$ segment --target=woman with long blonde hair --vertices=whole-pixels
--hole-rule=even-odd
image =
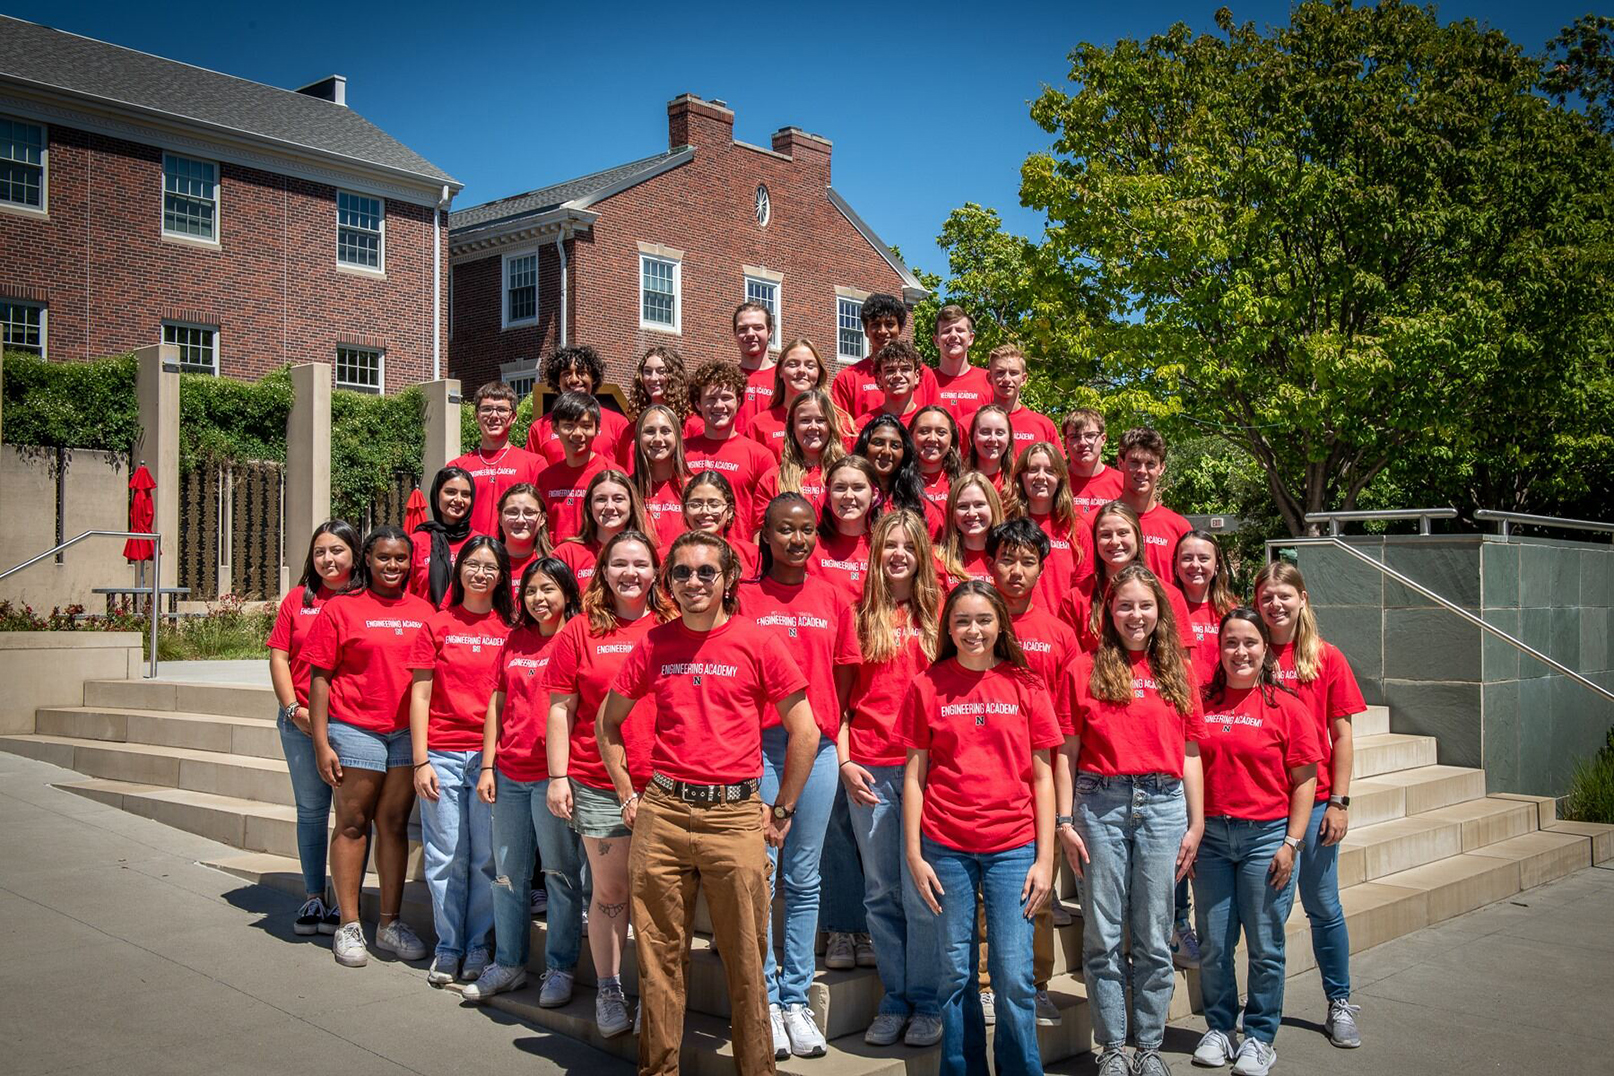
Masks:
[[[756,514],[752,522],[754,531],[762,526],[762,514],[774,496],[784,492],[799,493],[810,501],[816,509],[822,509],[826,488],[823,474],[846,453],[843,423],[838,410],[825,392],[819,389],[809,389],[796,396],[786,409],[783,448],[779,467],[765,474],[758,483],[757,495],[753,498]]]
[[[1005,520],[1005,514],[998,493],[989,477],[973,471],[962,475],[953,484],[948,498],[938,549],[941,565],[946,574],[948,586],[973,578],[990,580],[990,566],[986,546],[990,531]]]
[[[632,481],[645,508],[652,529],[646,532],[658,541],[658,549],[667,549],[674,538],[686,529],[682,511],[682,493],[691,475],[685,456],[679,416],[669,404],[650,404],[641,411],[635,424],[635,443],[630,454]]]
[[[987,404],[976,411],[971,418],[963,452],[963,465],[966,470],[978,472],[988,477],[1001,499],[1006,500],[1013,492],[1009,479],[1013,467],[1014,457],[1015,432],[1009,412],[998,404]]]
[[[790,407],[799,397],[808,392],[821,392],[828,400],[829,373],[813,342],[808,337],[797,337],[783,349],[775,366],[772,392],[764,404],[748,416],[747,434],[770,451],[776,459],[782,461],[788,436]],[[831,402],[825,405],[825,414],[831,417],[838,431],[850,430],[852,419]]]

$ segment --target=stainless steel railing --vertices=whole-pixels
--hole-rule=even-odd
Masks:
[[[1368,510],[1339,511],[1308,513],[1303,518],[1308,523],[1328,523],[1330,535],[1337,536],[1341,534],[1345,523],[1354,522],[1417,520],[1419,524],[1419,534],[1431,535],[1431,521],[1435,519],[1455,519],[1458,515],[1456,508],[1434,508],[1400,509],[1378,511]]]
[[[1579,520],[1485,509],[1474,512],[1474,518],[1479,521],[1493,521],[1498,523],[1500,536],[1504,538],[1510,537],[1512,525],[1526,525],[1540,527],[1590,531],[1614,535],[1614,523]]]
[[[148,678],[155,678],[157,674],[158,650],[158,627],[160,614],[161,594],[160,579],[161,535],[156,533],[124,532],[93,530],[84,532],[15,566],[0,573],[0,581],[87,538],[94,537],[107,537],[153,541],[153,567],[151,588],[131,588],[133,594],[151,593],[149,640],[149,663]]]

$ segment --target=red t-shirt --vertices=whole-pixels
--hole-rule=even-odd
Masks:
[[[656,623],[655,617],[648,614],[602,635],[594,633],[586,616],[573,617],[558,634],[543,685],[552,692],[579,696],[570,736],[568,776],[594,789],[609,791],[614,789],[602,759],[596,732],[596,717],[617,673]],[[641,791],[650,780],[656,704],[651,696],[639,699],[623,724],[621,733],[633,788]]]
[[[497,680],[503,648],[511,629],[495,613],[473,614],[460,605],[434,613],[416,635],[406,663],[409,670],[428,670],[433,673],[427,733],[427,748],[444,751],[469,751],[482,749],[487,708]]]
[[[767,506],[779,493],[780,472],[777,468],[762,477],[758,484],[754,498],[753,509],[752,532],[759,535],[764,525]],[[815,466],[804,472],[801,477],[799,491],[812,506],[816,517],[821,511],[827,491],[820,468]]]
[[[1273,645],[1280,681],[1295,691],[1315,722],[1320,749],[1317,800],[1327,799],[1332,786],[1331,768],[1333,751],[1332,719],[1364,712],[1366,706],[1353,672],[1343,653],[1330,643],[1322,641],[1317,677],[1309,683],[1298,681],[1292,643]]]
[[[1083,552],[1079,538],[1081,527],[1079,521],[1070,527],[1061,526],[1054,521],[1051,515],[1038,515],[1027,512],[1027,517],[1035,523],[1049,539],[1050,548],[1035,590],[1036,602],[1048,610],[1057,610],[1060,603],[1073,587],[1078,574],[1077,570],[1078,558]]]
[[[1072,728],[1072,718],[1068,671],[1081,653],[1073,629],[1034,603],[1027,611],[1011,618],[1011,623],[1030,669],[1043,684],[1053,701],[1057,722],[1062,733],[1068,734]]]
[[[768,451],[777,464],[781,459],[784,445],[787,416],[787,407],[782,405],[774,408],[763,408],[753,413],[749,418],[746,435]]]
[[[951,479],[945,470],[941,470],[932,476],[925,476],[923,491],[926,500],[937,506],[938,510],[944,511],[951,489]]]
[[[286,652],[293,681],[295,701],[301,706],[307,707],[311,675],[310,666],[303,651],[319,613],[334,593],[322,585],[318,588],[311,605],[303,605],[304,587],[298,584],[281,600],[274,624],[266,642],[266,648]]]
[[[1193,529],[1191,523],[1184,517],[1164,506],[1158,504],[1139,517],[1144,545],[1145,562],[1151,571],[1164,583],[1171,584],[1175,579],[1175,569],[1174,560],[1177,544],[1182,535]]]
[[[910,685],[930,664],[920,644],[922,632],[905,624],[896,630],[902,646],[889,660],[877,663],[861,662],[851,698],[851,716],[849,724],[849,757],[863,766],[899,766],[905,763],[907,749],[893,738],[898,712]]]
[[[829,581],[811,577],[793,587],[768,577],[742,583],[739,589],[739,614],[755,621],[764,631],[778,639],[794,659],[808,682],[808,700],[820,730],[831,739],[837,736],[842,714],[834,677],[836,667],[856,665],[860,657],[852,606]],[[764,729],[781,723],[778,713],[770,709],[762,715]]]
[[[1019,847],[1035,839],[1035,807],[1033,785],[1033,751],[1057,748],[1063,742],[1048,694],[1034,676],[1003,663],[983,673],[965,669],[955,658],[937,662],[916,677],[899,711],[895,739],[904,746],[928,752],[921,829],[926,836],[950,848],[973,853],[991,853]]]
[[[865,358],[843,369],[836,376],[831,387],[832,402],[855,421],[880,408],[886,397],[875,377],[871,358]],[[936,378],[932,367],[921,365],[919,381],[913,397],[918,407],[923,407],[937,402]]]
[[[1289,769],[1318,761],[1322,754],[1310,716],[1295,695],[1281,689],[1270,689],[1271,702],[1261,689],[1229,690],[1206,703],[1204,720],[1207,734],[1199,741],[1204,777],[1204,813],[1207,818],[1221,816],[1260,821],[1288,818],[1290,793]]]
[[[1057,425],[1048,417],[1023,405],[1010,415],[1014,442],[1013,457],[1017,460],[1020,454],[1033,443],[1043,441],[1052,444],[1058,452],[1064,453]],[[1012,463],[1006,460],[1004,469],[1011,469]]]
[[[572,571],[580,592],[584,591],[595,572],[597,561],[601,548],[599,544],[585,541],[579,538],[558,543],[554,549],[554,556],[568,566]]]
[[[1124,486],[1122,472],[1114,467],[1104,466],[1097,474],[1089,477],[1071,474],[1069,479],[1073,499],[1078,509],[1084,512],[1090,511],[1121,497]]]
[[[960,565],[967,579],[977,579],[992,583],[991,558],[985,550],[971,550],[966,548],[962,552]],[[959,583],[965,581],[960,579],[950,571],[945,571],[941,581],[944,589],[949,591]]]
[[[645,498],[645,506],[654,530],[651,536],[657,541],[659,553],[665,553],[673,539],[687,530],[683,516],[680,484],[672,477],[660,483],[653,484]]]
[[[620,413],[602,406],[598,432],[591,445],[593,453],[621,462],[625,467],[632,459],[632,422]],[[541,457],[545,465],[563,462],[565,455],[565,449],[556,431],[550,414],[543,414],[529,426],[527,450]]]
[[[572,467],[564,461],[548,465],[537,475],[535,484],[545,508],[551,543],[556,544],[580,532],[583,515],[586,509],[585,500],[588,484],[597,473],[616,468],[615,460],[594,452],[580,467]]]
[[[756,414],[767,409],[772,396],[777,369],[777,361],[753,371],[746,371],[747,382],[744,397],[740,402],[739,415],[746,423],[745,428],[749,428],[750,421]]]
[[[977,409],[993,400],[994,392],[986,370],[980,367],[970,366],[954,378],[937,370],[932,372],[936,382],[936,402],[946,409],[962,429]]]
[[[1190,714],[1184,716],[1160,695],[1144,654],[1129,655],[1132,674],[1133,698],[1121,704],[1095,698],[1090,690],[1093,655],[1085,654],[1071,667],[1071,692],[1074,735],[1081,737],[1077,770],[1109,776],[1158,773],[1182,778],[1186,742],[1203,740],[1205,733],[1198,683],[1189,671]]]
[[[855,536],[846,536],[832,529],[820,531],[817,542],[807,564],[808,574],[824,579],[837,587],[847,601],[854,604],[861,598],[869,567],[870,538],[868,532]]]
[[[754,496],[759,481],[777,465],[771,453],[749,437],[737,434],[721,441],[713,441],[705,436],[689,439],[685,446],[686,460],[692,474],[707,469],[718,471],[728,479],[736,500],[736,528],[742,537],[750,537],[750,522],[754,517]]]
[[[1090,573],[1080,577],[1061,602],[1059,616],[1076,631],[1079,645],[1083,651],[1089,654],[1096,651],[1102,639],[1102,623],[1097,633],[1090,628],[1090,617],[1096,584],[1096,576]],[[1186,648],[1192,648],[1194,637],[1189,610],[1180,592],[1174,585],[1166,584],[1164,588],[1175,619],[1179,637]]]
[[[540,457],[513,445],[507,445],[505,449],[486,454],[477,450],[450,461],[448,465],[460,467],[472,475],[475,486],[470,522],[472,532],[498,537],[498,503],[504,492],[516,485],[535,482],[544,465]]]
[[[410,576],[407,588],[410,593],[429,600],[429,565],[431,549],[431,534],[418,530],[410,536],[413,544],[413,553]],[[469,533],[465,539],[449,542],[450,558],[450,579],[452,579],[452,569],[460,550],[469,539]],[[448,591],[444,590],[443,600],[447,601]]]
[[[736,553],[741,565],[743,579],[755,578],[759,574],[760,548],[756,543],[740,538],[736,538],[731,534],[725,536],[725,540]]]
[[[653,628],[629,656],[612,683],[612,690],[632,700],[654,695],[656,711],[652,769],[672,779],[696,784],[728,784],[761,777],[761,732],[765,709],[808,687],[806,679],[782,643],[745,618],[731,618],[709,632],[692,631],[679,620]]]
[[[1202,685],[1209,685],[1220,659],[1219,644],[1220,615],[1209,600],[1195,604],[1183,598],[1189,631],[1184,633],[1184,642],[1190,649],[1195,671]]]
[[[328,718],[384,735],[409,728],[409,694],[412,678],[407,661],[416,636],[435,611],[426,600],[406,593],[396,598],[383,598],[368,589],[334,598],[326,604],[303,645],[302,656],[309,666],[331,672]]]
[[[544,675],[551,657],[549,646],[558,635],[545,637],[536,626],[528,625],[512,632],[506,640],[494,687],[505,694],[494,763],[509,780],[535,782],[547,779],[546,733],[550,694],[544,683]]]

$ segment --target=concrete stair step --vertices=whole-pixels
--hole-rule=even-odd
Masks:
[[[1387,734],[1356,736],[1353,742],[1353,778],[1366,778],[1436,764],[1438,746],[1435,737]]]
[[[149,744],[278,759],[282,757],[279,730],[272,718],[242,718],[203,713],[94,706],[42,708],[36,712],[36,733],[63,737]]]
[[[92,777],[188,789],[249,800],[293,806],[294,802],[285,760],[166,746],[35,734],[0,737],[0,750],[39,759]]]
[[[102,680],[85,682],[85,706],[175,711],[243,718],[274,718],[277,707],[273,689],[267,686],[200,683],[166,680]]]
[[[1481,798],[1367,826],[1354,827],[1341,845],[1339,876],[1341,889],[1527,833],[1536,830],[1537,813],[1531,804]]]
[[[1437,923],[1564,876],[1592,863],[1593,838],[1570,832],[1537,831],[1501,841],[1467,852],[1379,878],[1379,884],[1422,894],[1427,924]]]
[[[1591,856],[1593,865],[1601,866],[1614,861],[1614,825],[1564,820],[1560,820],[1544,827],[1545,832],[1568,834],[1584,837],[1590,841],[1592,847]]]
[[[1391,732],[1389,710],[1387,706],[1369,706],[1364,712],[1355,716],[1352,721],[1354,737],[1388,734]]]
[[[1352,781],[1350,792],[1352,799],[1350,811],[1353,826],[1371,825],[1481,798],[1486,795],[1484,771],[1479,769],[1437,765],[1429,765]]]

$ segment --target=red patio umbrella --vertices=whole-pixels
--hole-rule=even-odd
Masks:
[[[406,502],[405,511],[404,529],[406,533],[413,534],[417,526],[426,521],[428,504],[418,485],[412,492]]]
[[[129,481],[129,488],[133,491],[129,509],[129,531],[139,533],[150,533],[154,520],[154,507],[151,492],[157,484],[143,463],[135,469]],[[129,562],[140,562],[153,559],[153,541],[141,539],[127,539],[123,554]]]

